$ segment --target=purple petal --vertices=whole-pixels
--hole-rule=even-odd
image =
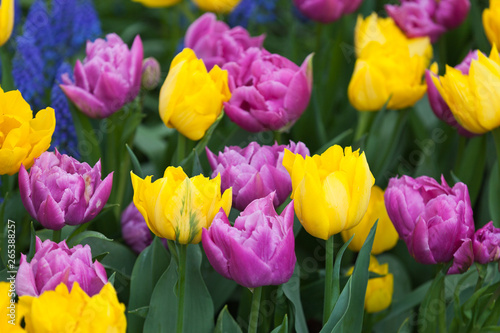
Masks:
[[[85,213],[85,218],[81,223],[87,222],[93,219],[102,209],[106,203],[109,197],[112,188],[113,176],[113,172],[111,172],[99,185],[90,199],[89,204]]]

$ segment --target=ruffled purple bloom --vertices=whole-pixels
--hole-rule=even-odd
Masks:
[[[419,262],[425,264],[447,263],[455,258],[455,264],[448,273],[457,273],[467,270],[473,259],[472,247],[470,243],[474,234],[474,226],[473,215],[467,186],[462,183],[457,183],[450,189],[443,176],[440,184],[432,178],[425,176],[414,179],[408,176],[403,176],[399,178],[391,178],[385,193],[385,201],[388,214],[400,236],[405,242],[411,255]]]
[[[273,202],[275,207],[279,206],[289,197],[292,190],[291,177],[282,164],[285,148],[296,154],[304,156],[309,155],[309,150],[302,141],[296,144],[290,141],[290,145],[279,145],[276,143],[272,146],[261,146],[256,142],[251,142],[247,147],[243,148],[236,146],[225,147],[223,152],[219,152],[218,156],[214,154],[206,147],[206,151],[209,163],[213,171],[212,178],[220,174],[221,178],[221,190],[224,191],[232,186],[233,200],[233,207],[241,211],[243,211],[253,200],[265,197],[275,191]]]
[[[87,163],[81,163],[67,155],[56,152],[45,152],[36,160],[28,173],[22,165],[19,172],[19,188],[22,201],[29,214],[47,228],[54,230],[60,230],[65,224],[72,225],[82,224],[94,219],[104,206],[108,199],[112,188],[113,173],[109,174],[105,179],[101,181],[101,165],[99,160],[92,169]]]
[[[276,214],[273,204],[273,193],[264,198],[253,201],[240,215],[236,220],[233,227],[222,209],[215,217],[209,229],[203,229],[202,236],[202,244],[209,261],[216,271],[226,278],[231,279],[244,287],[253,288],[269,285],[278,285],[287,282],[292,276],[296,260],[294,249],[295,243],[293,231],[294,212],[293,201],[285,207],[281,215]]]
[[[63,83],[61,87],[65,93],[82,112],[93,118],[105,118],[122,108],[126,104],[134,100],[140,90],[141,84],[143,53],[143,48],[141,38],[137,35],[130,50],[117,34],[106,35],[106,40],[98,39],[93,42],[87,42],[86,51],[86,57],[83,63],[77,60],[74,70],[74,82],[67,76],[63,76]]]
[[[36,251],[32,260],[28,264],[26,255],[21,254],[20,264],[16,278],[16,293],[20,296],[27,295],[37,297],[46,291],[55,289],[62,282],[71,290],[74,282],[78,282],[81,288],[90,296],[98,294],[102,288],[108,281],[106,272],[104,268],[98,261],[92,262],[92,255],[90,245],[77,245],[70,249],[64,240],[58,244],[49,240],[42,241],[36,236]]]
[[[490,262],[495,262],[500,260],[500,229],[493,226],[493,222],[490,222],[480,229],[476,231],[474,235],[473,242],[473,246],[475,261],[482,264],[486,264]]]
[[[242,53],[250,47],[254,47],[261,48],[266,35],[251,37],[246,29],[240,26],[237,26],[231,29],[226,23],[217,20],[216,15],[212,13],[205,13],[192,23],[186,32],[184,46],[193,50],[198,58],[202,58],[209,72],[215,64],[222,68],[225,63],[238,60]]]
[[[427,94],[430,105],[435,115],[449,125],[456,128],[459,134],[468,137],[472,137],[477,135],[468,131],[459,124],[453,115],[449,107],[437,89],[433,81],[432,77],[440,78],[439,76],[427,69],[425,75],[427,87]],[[477,60],[478,55],[476,54],[480,51],[471,51],[459,65],[455,66],[455,68],[461,71],[464,75],[468,75],[472,59],[473,60]]]
[[[263,49],[250,48],[235,62],[229,62],[222,68],[227,70],[229,74],[229,86],[232,96],[230,100],[224,104],[224,110],[230,119],[244,129],[251,132],[257,132],[269,130],[287,131],[302,114],[307,107],[310,99],[312,87],[312,54],[308,56],[300,67],[286,58],[276,54],[272,54]]]
[[[122,213],[121,218],[122,235],[125,242],[135,253],[140,253],[153,242],[153,236],[144,218],[132,201]],[[165,247],[167,247],[167,240],[162,238],[161,240]]]
[[[357,10],[363,0],[293,0],[295,5],[301,13],[312,20],[324,23],[330,23],[338,20],[341,16],[349,14]]]
[[[469,0],[443,0],[439,1],[433,0],[400,0],[401,5],[386,5],[385,8],[388,14],[409,38],[428,36],[434,44],[442,34],[448,30],[458,27],[466,18],[470,8],[470,4]]]

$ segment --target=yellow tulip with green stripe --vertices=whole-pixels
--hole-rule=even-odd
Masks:
[[[344,149],[336,144],[327,150],[323,154],[303,157],[286,150],[283,159],[283,164],[291,176],[292,182],[292,197],[294,201],[294,206],[297,216],[307,232],[316,237],[326,240],[331,236],[342,231],[353,227],[359,223],[367,210],[371,189],[374,183],[374,178],[370,170],[364,153],[359,154],[359,150],[353,152],[351,146]]]
[[[0,3],[0,46],[6,43],[10,37],[13,29],[14,23],[14,0],[2,0]]]
[[[447,66],[445,75],[438,78],[432,77],[434,84],[452,112],[455,118],[460,124],[464,128],[472,133],[481,134],[488,132],[500,126],[500,56],[498,51],[494,45],[488,58],[479,51],[477,60],[472,59],[468,75],[464,75],[460,70]]]
[[[482,16],[483,26],[487,37],[491,44],[500,47],[500,0],[490,0],[490,6],[484,10]]]
[[[176,241],[182,244],[200,243],[202,229],[210,226],[214,217],[222,208],[228,216],[232,202],[232,189],[228,189],[221,195],[221,184],[220,175],[212,179],[200,175],[190,178],[186,175],[181,167],[168,167],[165,171],[163,177],[152,182],[149,175],[144,180],[132,173],[131,174],[134,192],[133,199],[135,205],[144,218],[148,226],[153,233],[160,237]]]

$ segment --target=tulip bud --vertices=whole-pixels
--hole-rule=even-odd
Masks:
[[[14,8],[15,8],[14,4],[14,0],[2,0],[0,6],[0,46],[6,43],[10,37],[14,26]]]
[[[500,0],[490,0],[490,6],[484,10],[482,16],[483,26],[487,37],[491,44],[500,47]]]
[[[161,70],[159,62],[153,57],[149,57],[143,60],[142,69],[142,73],[141,84],[144,89],[149,90],[153,90],[158,86],[160,79],[161,74]]]
[[[479,263],[484,264],[491,262],[500,261],[500,228],[496,228],[493,226],[493,222],[490,222],[480,229],[475,232],[473,240],[474,260]]]
[[[241,0],[192,0],[200,9],[204,11],[208,11],[216,13],[229,13],[239,4]]]
[[[338,20],[341,16],[349,14],[357,10],[363,0],[293,0],[295,5],[301,13],[312,20],[327,24]]]

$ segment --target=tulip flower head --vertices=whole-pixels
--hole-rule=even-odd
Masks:
[[[12,32],[14,25],[14,0],[2,0],[0,4],[0,47],[8,41]]]
[[[22,201],[29,214],[46,228],[59,231],[65,225],[76,225],[85,223],[95,218],[104,206],[108,199],[112,188],[113,173],[109,174],[105,179],[101,181],[101,168],[100,159],[92,169],[87,163],[81,163],[67,155],[56,152],[45,152],[37,159],[29,172],[22,166],[19,171],[19,187]]]
[[[97,39],[93,42],[87,41],[86,56],[83,63],[77,60],[74,70],[74,83],[67,75],[63,75],[61,88],[69,99],[86,115],[93,118],[104,118],[108,117],[136,98],[141,86],[143,54],[143,48],[141,38],[137,35],[130,50],[118,35],[113,33],[107,35],[105,39]]]
[[[491,44],[500,47],[500,0],[490,0],[490,6],[484,10],[482,16],[483,26],[487,37]]]
[[[292,198],[297,216],[307,232],[314,236],[325,240],[345,229],[349,229],[359,224],[367,210],[372,186],[374,185],[374,178],[370,170],[364,153],[359,154],[359,150],[353,152],[351,146],[344,149],[336,144],[327,150],[323,154],[303,157],[286,150],[283,159],[283,164],[291,176],[292,182]]]
[[[161,70],[159,62],[153,57],[149,57],[143,60],[142,68],[142,72],[141,85],[144,89],[149,90],[153,90],[158,86],[160,79],[161,74]]]
[[[197,245],[201,240],[202,228],[208,228],[221,207],[228,215],[230,210],[232,194],[231,189],[226,190],[221,196],[221,181],[219,176],[213,179],[209,179],[201,175],[189,178],[180,167],[167,167],[163,177],[151,183],[151,175],[143,180],[131,172],[134,193],[133,202],[144,218],[151,231],[158,236],[184,244],[192,243]]]
[[[0,87],[0,176],[5,174],[12,175],[17,173],[22,165],[29,167],[33,164],[34,160],[49,148],[52,136],[54,132],[56,123],[54,110],[49,107],[38,112],[33,119],[33,113],[29,105],[23,98],[19,91],[4,92]]]
[[[241,0],[193,0],[191,1],[197,5],[201,10],[206,11],[217,13],[229,13],[239,4]]]
[[[223,68],[229,71],[229,85],[232,95],[231,99],[225,104],[225,110],[229,118],[243,129],[252,132],[259,132],[268,130],[287,131],[298,119],[306,109],[310,99],[312,87],[312,54],[307,57],[300,67],[289,60],[277,54],[271,54],[266,50],[255,48],[249,48],[238,61],[226,63]]]
[[[214,13],[205,13],[192,23],[187,30],[184,40],[185,47],[193,50],[198,58],[202,59],[206,66],[207,70],[211,70],[216,65],[222,67],[226,62],[237,61],[246,50],[251,47],[263,48],[262,46],[265,36],[251,37],[246,29],[239,26],[232,28],[222,21],[218,21]]]
[[[369,279],[366,290],[364,307],[367,313],[375,313],[387,309],[392,302],[394,282],[394,277],[392,273],[389,273],[388,263],[380,265],[377,259],[371,255],[368,271],[381,275],[381,277],[373,278]],[[351,267],[347,273],[347,275],[352,275],[354,267]]]
[[[235,221],[233,227],[228,220],[227,214],[222,210],[216,215],[212,224],[208,229],[203,229],[202,240],[203,247],[209,261],[216,271],[223,276],[234,281],[247,288],[256,288],[262,286],[283,284],[291,278],[296,261],[294,246],[293,222],[294,218],[293,209],[293,202],[287,205],[280,216],[276,213],[273,203],[274,192],[265,197],[252,201]]]
[[[393,248],[396,244],[399,238],[398,234],[391,221],[388,216],[384,201],[384,192],[379,186],[373,186],[371,190],[370,199],[367,210],[360,223],[353,228],[344,230],[340,233],[345,243],[354,235],[354,237],[348,246],[351,251],[359,252],[375,222],[378,220],[377,228],[372,248],[372,254],[379,254]]]
[[[355,0],[351,1],[347,0],[293,0],[294,4],[301,13],[310,19],[319,22],[327,24],[336,21],[341,17],[356,11],[363,0]]]
[[[75,283],[79,283],[79,288],[84,291],[87,295],[92,296],[99,293],[108,280],[106,272],[104,268],[98,261],[92,262],[92,254],[89,245],[77,245],[70,249],[64,241],[57,243],[47,240],[43,242],[36,236],[36,248],[35,255],[28,264],[26,255],[21,254],[20,264],[16,278],[16,293],[20,296],[28,295],[29,296],[37,297],[49,290],[54,290],[60,283],[64,284],[71,290]]]
[[[66,285],[62,283],[57,286],[54,290],[46,291],[38,297],[28,296],[21,296],[19,299],[19,312],[23,315],[27,332],[88,332],[103,333],[108,332],[125,333],[127,324],[125,314],[125,305],[119,302],[116,292],[113,286],[108,282],[97,295],[90,296],[83,291],[78,282],[75,282],[73,288],[69,291]]]
[[[468,137],[476,136],[475,134],[470,132],[465,129],[458,123],[449,107],[440,94],[434,82],[433,76],[439,80],[439,76],[437,74],[437,63],[435,69],[427,70],[425,75],[427,87],[427,94],[431,108],[436,116],[440,119],[444,121],[449,125],[456,128],[459,134]],[[461,71],[463,75],[468,75],[472,60],[477,60],[479,51],[471,51],[460,64],[454,68]]]
[[[137,2],[142,4],[147,7],[155,8],[168,7],[172,6],[182,1],[183,0],[132,0],[133,2]]]
[[[408,176],[403,176],[399,178],[391,178],[385,193],[385,202],[388,214],[400,236],[405,242],[411,255],[419,262],[425,264],[447,263],[454,259],[461,263],[461,267],[452,267],[451,272],[466,271],[472,262],[472,249],[470,245],[474,232],[474,224],[472,210],[467,186],[462,183],[457,183],[450,189],[443,176],[440,184],[432,178],[424,176],[414,179]]]
[[[176,129],[182,134],[192,140],[200,140],[208,129],[215,121],[222,111],[223,103],[229,100],[231,96],[228,85],[228,73],[215,65],[208,73],[203,61],[197,58],[193,50],[186,48],[172,60],[168,75],[160,90],[159,111],[160,116],[167,127]]]
[[[473,240],[474,260],[479,263],[486,264],[490,262],[496,262],[500,260],[500,228],[496,228],[493,226],[493,222],[490,222],[483,227],[475,232]]]
[[[500,90],[494,87],[500,87],[500,56],[495,46],[493,46],[489,58],[480,52],[477,53],[477,60],[472,58],[471,62],[469,72],[464,74],[461,70],[447,66],[445,75],[438,78],[432,77],[434,84],[460,125],[468,131],[477,134],[482,134],[492,130],[500,126]]]
[[[256,142],[251,142],[247,147],[241,148],[237,146],[225,147],[223,152],[219,152],[218,156],[214,154],[207,148],[206,149],[208,160],[213,171],[212,177],[216,177],[219,173],[221,176],[221,185],[222,191],[232,187],[233,199],[233,206],[238,210],[243,211],[247,205],[255,199],[262,198],[275,191],[274,206],[278,207],[287,199],[291,192],[292,188],[290,176],[282,164],[283,157],[285,149],[303,156],[309,155],[309,151],[305,145],[301,142],[296,144],[292,142],[288,145],[279,145],[276,143],[272,146],[261,146]]]

